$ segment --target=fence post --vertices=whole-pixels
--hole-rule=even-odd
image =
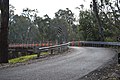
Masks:
[[[40,50],[37,54],[37,58],[41,57],[40,56],[41,51]]]
[[[72,41],[72,46],[74,46],[74,41]]]
[[[51,49],[51,56],[53,53],[53,49]]]
[[[33,49],[34,53],[37,54],[37,58],[41,57],[40,56],[41,51],[40,51],[38,46],[34,46],[34,49],[33,47],[34,51]]]
[[[78,41],[78,47],[80,47],[80,41]]]

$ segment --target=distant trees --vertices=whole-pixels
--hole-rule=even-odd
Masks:
[[[25,9],[24,9],[22,14],[20,15],[13,15],[10,20],[10,22],[9,29],[10,27],[9,32],[9,43],[31,43],[36,40],[37,27],[34,25],[34,19],[36,15],[36,11],[35,10],[27,9],[29,8]],[[32,14],[33,13],[35,14]]]
[[[55,36],[52,35],[56,34],[54,32],[54,28],[50,25],[52,24],[52,20],[46,13],[46,16],[45,14],[43,18],[38,16],[37,18],[36,16],[36,20],[35,18],[34,23],[37,27],[38,31],[37,36],[39,39],[39,41],[49,41],[53,40],[54,41],[55,40]]]
[[[85,10],[87,11],[80,11],[79,18],[79,25],[80,23],[79,28],[79,34],[80,34],[83,36],[79,38],[82,40],[89,41],[99,41],[99,31],[98,33],[99,29],[97,26],[99,26],[95,23],[97,23],[96,19],[95,19],[92,11],[88,10],[89,11]]]
[[[58,40],[60,43],[63,42],[74,40],[81,40],[100,41],[114,41],[118,40],[116,38],[119,36],[120,32],[120,26],[119,28],[120,22],[120,18],[119,20],[120,12],[119,8],[120,6],[118,4],[120,3],[118,0],[112,1],[114,2],[107,0],[92,0],[91,4],[90,5],[91,8],[88,10],[84,10],[84,5],[80,5],[81,7],[80,9],[78,6],[79,11],[80,11],[79,15],[79,19],[76,21],[79,21],[79,24],[75,24],[76,20],[74,16],[74,13],[68,8],[64,9],[60,9],[55,13],[55,17],[53,19],[48,16],[47,14],[42,17],[41,17],[37,15],[38,11],[36,9],[32,10],[28,8],[24,9],[21,15],[18,15],[14,14],[14,7],[11,6],[10,11],[10,25],[9,39],[10,43],[30,43],[44,41],[54,41]]]
[[[9,27],[8,29],[9,15],[9,0],[0,0],[0,4],[1,16],[1,20],[0,33],[0,63],[8,63],[8,35]]]
[[[69,40],[73,40],[71,39],[75,38],[75,34],[73,30],[75,26],[74,27],[75,23],[74,25],[75,20],[74,13],[68,8],[64,9],[66,10],[59,9],[61,10],[57,10],[59,11],[55,13],[55,17],[57,21],[58,20],[59,21],[59,25],[57,25],[61,27],[63,31],[62,30],[64,38],[68,39]],[[61,22],[62,22],[62,23],[61,24]]]
[[[11,10],[14,10],[14,8],[9,10],[13,13],[10,13],[11,16],[10,23],[9,41],[11,43],[30,43],[44,41],[53,41],[60,40],[61,42],[63,41],[65,42],[71,39],[72,41],[72,37],[76,36],[75,35],[73,30],[75,18],[74,17],[74,13],[73,15],[72,11],[67,8],[65,9],[67,10],[57,10],[59,11],[55,13],[55,17],[52,19],[47,15],[48,14],[44,15],[44,17],[37,16],[37,10],[33,10],[26,8],[27,9],[23,9],[23,13],[20,15],[11,15],[15,12]],[[59,33],[59,29],[61,29],[60,31]]]

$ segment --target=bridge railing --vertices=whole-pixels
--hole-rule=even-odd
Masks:
[[[74,41],[70,42],[58,45],[53,45],[55,46],[50,45],[46,47],[42,47],[38,44],[21,44],[17,45],[19,44],[15,45],[9,45],[9,51],[14,53],[14,51],[16,55],[18,52],[29,53],[36,53],[37,55],[37,57],[39,57],[42,51],[43,52],[49,51],[51,55],[52,54],[56,51],[59,52],[60,52],[64,51],[68,49],[68,46],[74,46],[85,47],[83,46],[88,47],[111,47],[120,48],[120,42],[107,42],[93,41]],[[119,50],[120,50],[119,48],[118,50]],[[120,52],[120,51],[119,51],[117,52]]]
[[[46,47],[36,47],[34,52],[38,54],[37,57],[39,57],[41,52],[48,51],[50,51],[50,54],[53,54],[55,52],[53,51],[58,51],[58,53],[62,52],[67,50],[68,48],[69,43],[65,43],[63,44],[57,45]]]
[[[65,44],[55,45],[51,46],[51,45],[46,47],[42,47],[37,44],[21,44],[17,45],[19,44],[15,45],[9,45],[9,52],[17,54],[20,52],[23,53],[33,53],[37,54],[37,57],[39,57],[41,53],[41,52],[45,52],[49,51],[51,55],[52,54],[56,51],[59,53],[60,53],[67,50],[68,48],[69,43],[63,43]]]

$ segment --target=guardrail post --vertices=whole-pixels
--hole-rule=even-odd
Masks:
[[[65,46],[61,46],[61,52],[63,52],[63,47]]]
[[[41,57],[40,56],[41,51],[40,50],[37,54],[37,58]]]
[[[39,47],[34,46],[34,53],[37,54],[37,58],[41,57],[40,56],[41,51],[37,48]]]
[[[58,48],[58,53],[61,53],[61,47]]]
[[[51,54],[53,54],[53,49],[51,49]]]
[[[80,41],[78,41],[78,47],[80,47]]]

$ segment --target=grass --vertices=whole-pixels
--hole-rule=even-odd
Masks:
[[[22,57],[11,59],[10,58],[9,63],[15,64],[16,63],[24,62],[32,59],[38,56],[36,55],[38,54],[34,54],[32,55],[22,56]],[[47,52],[42,52],[40,55],[42,56],[50,54]]]
[[[10,58],[9,63],[13,63],[14,64],[15,63],[24,62],[34,58],[35,57],[37,57],[37,54],[33,54],[35,55],[30,55],[24,56],[17,58],[11,59]]]
[[[47,52],[42,52],[40,55],[42,56],[50,54]]]

